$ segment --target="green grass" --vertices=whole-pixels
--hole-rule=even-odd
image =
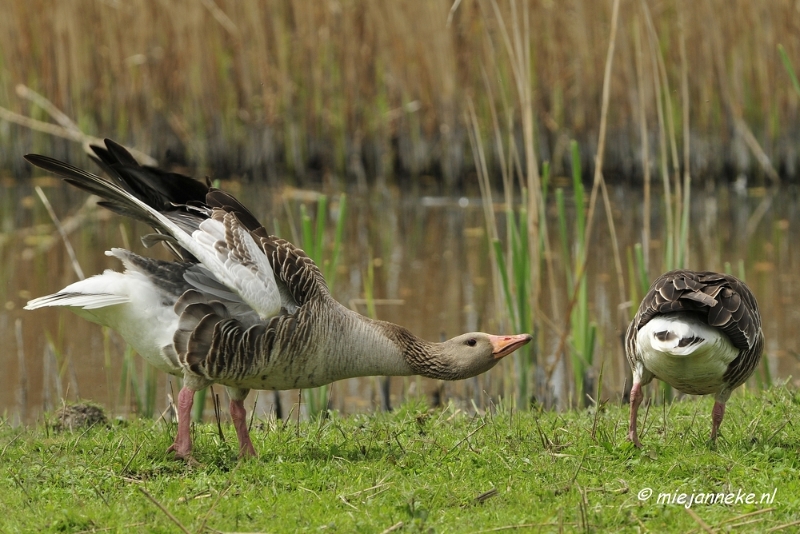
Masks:
[[[800,391],[779,386],[760,393],[737,392],[730,401],[717,447],[707,444],[712,398],[680,401],[661,407],[641,411],[643,451],[626,442],[627,406],[605,404],[601,409],[565,412],[509,411],[500,405],[487,415],[470,415],[450,407],[434,411],[419,403],[408,403],[395,412],[288,422],[256,421],[252,433],[259,458],[238,462],[231,425],[223,424],[225,439],[221,441],[215,424],[194,425],[197,464],[187,465],[164,456],[175,429],[162,422],[134,420],[81,432],[55,434],[44,427],[0,427],[0,532],[181,532],[297,532],[381,532],[394,526],[397,532],[574,532],[701,532],[701,520],[709,529],[736,532],[765,532],[800,520],[800,461],[798,457],[798,431],[792,417],[800,405]],[[682,504],[656,504],[659,493],[731,492],[776,495],[770,504],[697,504],[688,509]],[[644,502],[638,496],[649,487],[655,494]]]

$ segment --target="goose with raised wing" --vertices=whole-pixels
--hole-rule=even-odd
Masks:
[[[482,373],[531,340],[530,334],[494,335],[477,332],[464,334],[440,343],[425,341],[397,324],[369,319],[341,305],[331,296],[319,268],[299,247],[268,233],[242,204],[229,194],[188,177],[141,165],[121,146],[107,139],[104,147],[93,146],[92,159],[106,172],[108,179],[45,156],[27,155],[28,162],[63,177],[67,182],[102,198],[101,204],[116,213],[146,222],[158,233],[143,237],[145,244],[163,243],[175,254],[175,262],[148,258],[117,248],[105,253],[122,261],[124,272],[107,271],[67,286],[57,293],[31,300],[25,309],[62,305],[90,321],[113,328],[144,358],[159,369],[185,379],[178,398],[178,430],[170,450],[183,459],[191,456],[190,414],[195,392],[214,383],[225,385],[230,397],[230,413],[237,434],[240,456],[256,455],[246,424],[244,400],[250,389],[287,389],[315,387],[350,377],[381,375],[398,376],[419,375],[448,381],[469,378]]]
[[[734,389],[741,385],[752,375],[760,360],[764,345],[761,319],[755,297],[745,283],[731,275],[709,272],[674,270],[664,274],[654,281],[626,332],[626,355],[634,376],[630,396],[630,423],[628,437],[637,447],[641,447],[637,431],[637,410],[643,398],[642,387],[656,377],[684,393],[695,395],[715,394],[715,402],[712,412],[711,441],[715,441],[724,416],[726,403]]]

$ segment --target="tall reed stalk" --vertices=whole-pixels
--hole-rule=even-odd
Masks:
[[[496,111],[491,107],[493,122],[493,137],[499,152],[509,155],[503,161],[504,204],[501,217],[496,212],[479,122],[474,108],[470,102],[465,120],[470,124],[470,141],[477,171],[483,201],[484,215],[490,247],[493,252],[491,267],[498,290],[498,309],[505,309],[508,322],[513,330],[521,332],[530,332],[536,337],[538,328],[534,323],[536,301],[531,296],[538,278],[540,252],[542,245],[538,226],[530,224],[532,216],[528,209],[529,204],[528,189],[524,186],[517,189],[515,177],[522,177],[521,169],[514,166],[510,154],[516,153],[515,141],[511,135],[505,143],[498,123]],[[533,381],[536,362],[537,345],[535,341],[514,353],[515,380],[513,381],[517,406],[525,410],[538,395]],[[504,221],[506,234],[505,242],[501,239],[497,219]],[[515,201],[516,191],[520,191],[521,203]],[[532,227],[535,233],[535,239],[531,238],[530,231]],[[538,249],[535,255],[531,249],[531,244]]]
[[[327,196],[322,195],[318,198],[316,214],[313,220],[304,203],[300,205],[301,246],[308,255],[320,268],[327,282],[329,288],[333,293],[335,285],[337,268],[341,253],[344,224],[346,213],[346,196],[342,193],[339,198],[338,207],[335,217],[335,226],[333,232],[333,242],[330,248],[326,246],[330,238],[330,233],[327,229],[329,220]],[[317,388],[303,390],[302,394],[307,403],[307,410],[309,417],[316,417],[327,412],[329,401],[329,386],[325,385]]]
[[[366,306],[365,315],[372,319],[378,319],[375,294],[375,278],[374,259],[371,250],[367,256],[366,273],[363,280],[363,292],[364,296],[363,303]],[[391,377],[384,377],[374,376],[372,380],[375,390],[380,398],[381,408],[385,411],[391,410],[390,386],[391,382]]]
[[[532,329],[533,304],[529,299],[531,279],[531,255],[529,249],[530,243],[528,236],[527,190],[523,189],[521,193],[521,203],[518,209],[508,208],[505,213],[508,244],[505,248],[498,237],[493,238],[491,243],[507,311],[513,331],[524,332]],[[517,405],[524,408],[528,405],[534,392],[531,384],[533,360],[532,355],[532,348],[526,346],[515,353],[515,365],[517,377]]]
[[[590,374],[594,361],[594,352],[597,328],[595,324],[590,320],[587,281],[586,276],[581,276],[580,271],[587,259],[585,195],[578,147],[576,141],[571,141],[572,165],[572,183],[575,212],[574,236],[569,235],[563,189],[556,189],[556,201],[558,212],[559,233],[562,255],[565,266],[567,295],[577,294],[577,299],[570,316],[570,329],[571,333],[569,352],[578,404],[588,404],[588,396],[595,389],[592,384]]]
[[[554,290],[552,253],[547,236],[546,203],[548,182],[539,173],[533,124],[532,85],[535,71],[530,63],[532,39],[529,5],[510,0],[508,10],[515,16],[507,18],[495,0],[489,3],[499,36],[496,40],[487,32],[487,47],[503,49],[506,54],[493,56],[489,64],[497,71],[501,80],[510,72],[512,92],[501,84],[499,89],[507,123],[503,125],[507,133],[501,133],[499,115],[491,102],[488,107],[496,153],[499,157],[505,195],[506,233],[507,244],[504,251],[498,241],[499,237],[492,198],[490,175],[481,134],[480,122],[471,98],[467,102],[470,139],[484,202],[484,214],[495,254],[493,270],[512,324],[518,329],[525,328],[536,333],[545,318],[538,306],[543,283]],[[593,389],[586,381],[593,362],[596,328],[589,319],[587,282],[585,276],[593,217],[597,197],[601,191],[611,237],[621,299],[624,300],[623,278],[610,202],[602,172],[610,88],[611,68],[616,36],[619,0],[613,3],[611,33],[605,64],[598,150],[595,161],[595,176],[586,214],[579,153],[576,144],[572,143],[573,191],[576,203],[576,227],[574,240],[568,236],[563,191],[556,194],[560,217],[559,226],[567,280],[570,290],[563,330],[551,321],[549,326],[557,332],[559,342],[546,374],[537,368],[537,397],[553,391],[552,377],[564,352],[569,352],[575,380],[575,391],[582,397]],[[517,381],[518,403],[524,407],[530,399],[531,359],[527,351],[519,351],[517,358]],[[514,208],[514,186],[517,182],[523,200],[522,207]],[[517,144],[516,115],[520,116],[522,145]],[[485,74],[486,94],[493,95],[493,85]],[[561,313],[554,297],[553,312]],[[483,13],[488,22],[489,12],[487,8]],[[533,343],[530,350],[536,350],[538,343]],[[566,350],[568,336],[571,349]],[[574,257],[568,251],[574,248]],[[545,271],[550,278],[544,280]]]

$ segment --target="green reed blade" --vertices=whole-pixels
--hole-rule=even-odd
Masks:
[[[782,60],[784,67],[789,75],[793,86],[798,95],[800,95],[800,84],[796,75],[794,69],[782,44],[778,44],[778,50]]]
[[[344,226],[346,214],[346,196],[343,192],[340,196],[334,237],[334,241],[329,271],[326,275],[326,279],[330,289],[336,285],[335,284],[337,269],[341,254],[344,230]]]
[[[565,276],[567,283],[567,293],[571,295],[573,288],[573,276],[570,264],[569,239],[568,234],[565,203],[563,189],[559,188],[556,191],[556,197],[557,215],[559,234],[559,241],[561,245],[561,252],[565,268]]]
[[[316,262],[318,257],[315,250],[315,245],[313,235],[312,224],[311,219],[305,204],[300,204],[300,216],[302,239],[302,246],[304,251]]]
[[[582,255],[584,250],[585,230],[586,223],[585,219],[586,215],[584,210],[585,196],[582,180],[582,173],[580,155],[578,144],[574,139],[570,143],[572,162],[573,191],[575,204],[576,222],[576,241],[581,255],[578,259],[582,260]]]
[[[516,325],[518,324],[516,311],[512,299],[512,295],[507,268],[503,251],[502,244],[499,239],[495,239],[492,241],[492,245],[494,252],[495,260],[498,266],[498,273],[500,274],[502,287],[507,309],[510,316],[512,324]]]
[[[316,222],[312,221],[305,204],[300,205],[301,221],[302,247],[321,270],[330,290],[334,291],[336,272],[341,255],[346,211],[346,198],[343,193],[340,197],[339,206],[334,233],[334,239],[330,258],[325,257],[326,230],[328,217],[328,200],[326,195],[322,195],[318,198],[316,213]],[[307,389],[302,392],[307,404],[307,410],[309,417],[316,417],[327,412],[330,387],[326,385],[318,388]]]
[[[316,223],[316,228],[313,240],[313,259],[321,264],[324,261],[323,256],[325,233],[325,226],[327,219],[327,195],[321,195],[318,200],[317,206]]]

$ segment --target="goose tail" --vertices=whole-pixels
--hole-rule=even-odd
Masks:
[[[682,320],[676,317],[662,316],[652,319],[643,329],[641,333],[647,336],[651,347],[656,351],[677,356],[688,356],[692,354],[699,348],[719,337],[721,333],[697,320]]]
[[[130,302],[129,298],[125,296],[105,293],[84,293],[65,290],[57,293],[37,298],[29,301],[24,308],[26,310],[33,310],[45,307],[75,307],[90,310]]]

